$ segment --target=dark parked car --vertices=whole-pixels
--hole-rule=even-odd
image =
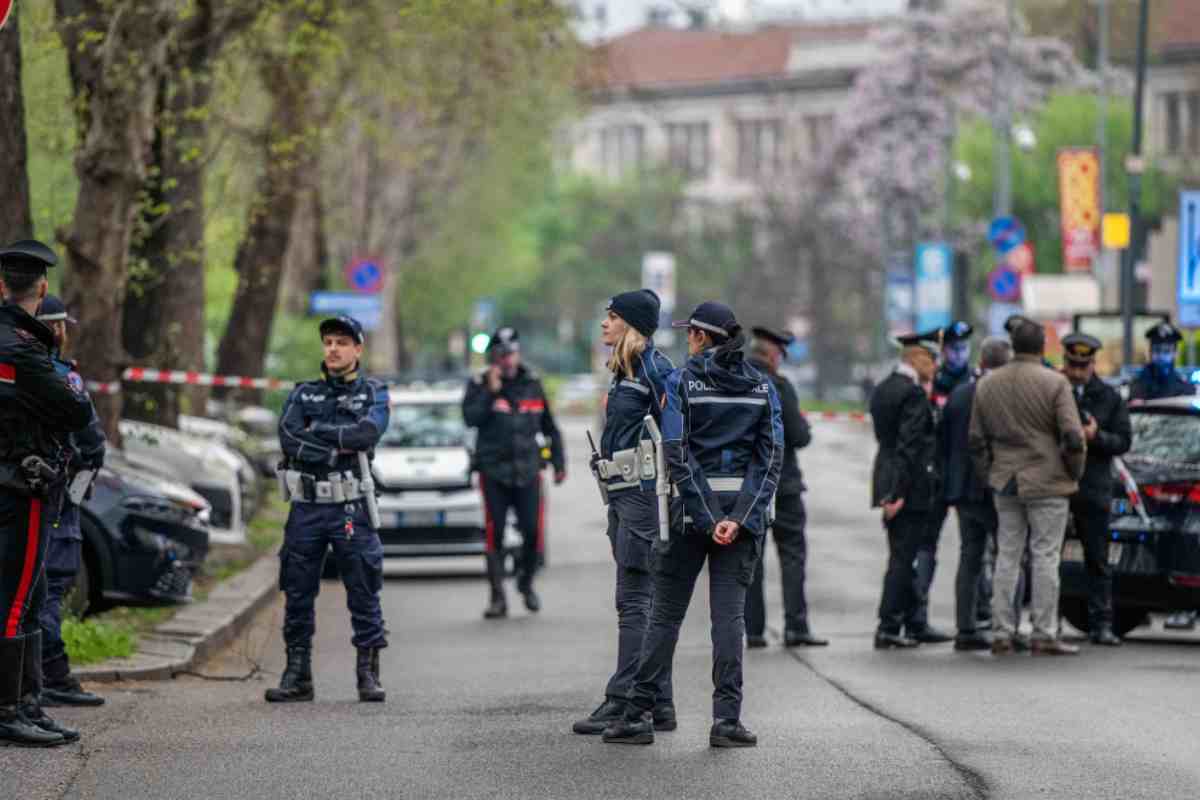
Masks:
[[[210,504],[189,488],[131,465],[119,452],[109,451],[105,466],[97,477],[90,497],[82,505],[83,560],[72,601],[76,613],[118,602],[137,604],[165,604],[190,602],[193,578],[208,554]]]
[[[1147,613],[1200,609],[1200,398],[1184,397],[1137,403],[1130,408],[1133,431],[1133,446],[1123,459],[1136,489],[1119,479],[1114,492],[1108,560],[1114,571],[1114,630],[1121,636],[1147,621]],[[1068,537],[1063,548],[1061,609],[1071,625],[1087,631],[1086,579],[1081,542]]]

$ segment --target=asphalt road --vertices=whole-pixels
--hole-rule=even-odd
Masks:
[[[647,747],[619,747],[569,733],[571,722],[598,704],[615,652],[612,571],[599,503],[583,464],[582,423],[566,423],[574,470],[568,484],[554,491],[549,506],[550,567],[540,583],[546,610],[534,617],[520,610],[502,623],[481,620],[487,590],[478,577],[390,577],[382,599],[392,638],[381,668],[390,699],[383,705],[357,704],[344,594],[339,585],[326,582],[320,599],[316,651],[316,703],[269,707],[261,698],[282,667],[279,603],[265,611],[238,643],[203,669],[208,676],[239,677],[259,663],[264,672],[245,681],[184,677],[171,682],[100,687],[111,699],[105,709],[59,713],[86,733],[82,744],[51,751],[0,750],[0,798],[455,798],[698,798],[728,796],[763,798],[1192,798],[1200,787],[1200,738],[1196,734],[1200,639],[1171,643],[1147,633],[1118,651],[1089,648],[1076,660],[956,654],[947,645],[878,654],[870,646],[885,550],[877,516],[865,508],[872,443],[866,428],[853,424],[821,424],[802,460],[809,483],[810,602],[815,630],[834,640],[828,649],[789,653],[777,645],[747,654],[745,722],[761,736],[756,750],[719,751],[707,747],[711,692],[706,593],[701,582],[680,643],[675,672],[680,728]],[[945,531],[933,602],[934,622],[951,628],[957,536],[952,518]],[[774,555],[768,565],[771,624],[780,624]]]

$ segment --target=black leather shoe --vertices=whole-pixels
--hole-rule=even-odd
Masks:
[[[747,635],[746,642],[747,649],[759,649],[768,647],[768,642],[765,636],[761,635]]]
[[[927,626],[919,630],[907,632],[910,638],[922,644],[935,644],[953,641],[954,637],[932,626]]]
[[[358,648],[356,659],[356,680],[357,690],[360,702],[384,702],[386,698],[386,692],[380,683],[379,672],[379,648]]]
[[[79,741],[80,733],[76,730],[63,726],[48,716],[37,703],[30,700],[22,704],[21,712],[30,723],[43,731],[60,735],[68,743]]]
[[[660,704],[653,709],[652,718],[654,730],[666,732],[676,730],[678,725],[674,706],[667,704]]]
[[[624,701],[607,698],[589,716],[574,723],[572,729],[574,733],[584,735],[601,735],[609,725],[623,717],[626,706]]]
[[[717,719],[710,730],[710,746],[726,748],[739,747],[756,747],[758,738],[737,720],[724,719]]]
[[[84,690],[77,679],[73,675],[53,684],[44,685],[40,697],[40,706],[45,707],[76,706],[94,707],[104,705],[105,698]]]
[[[624,716],[610,724],[604,731],[602,735],[603,742],[609,743],[647,745],[654,743],[654,731],[653,720],[651,712],[644,712],[632,720]]]
[[[313,701],[315,694],[312,681],[311,666],[311,649],[306,646],[293,646],[287,648],[287,665],[277,688],[266,689],[264,696],[267,702],[276,703]]]
[[[788,648],[801,647],[813,647],[826,646],[830,643],[828,640],[814,635],[808,631],[801,632],[791,631],[785,631],[784,640],[784,646]]]
[[[23,715],[17,706],[0,706],[0,746],[31,747],[53,747],[67,744],[67,740],[59,733],[46,730],[34,724]]]
[[[1090,640],[1092,644],[1103,646],[1118,647],[1122,645],[1122,640],[1113,632],[1109,626],[1103,625],[1096,628],[1090,635]]]
[[[954,651],[985,651],[991,649],[991,641],[985,636],[975,633],[976,634],[960,635],[954,639]]]
[[[539,596],[531,587],[522,591],[525,607],[532,613],[538,613],[541,609],[541,602]]]
[[[906,637],[900,634],[877,631],[874,638],[874,648],[878,650],[893,649],[905,649],[918,647],[920,643],[915,640]]]
[[[497,597],[493,596],[483,615],[485,619],[495,619],[507,617],[507,603],[503,596]]]

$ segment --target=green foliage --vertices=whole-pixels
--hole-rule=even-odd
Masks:
[[[1093,146],[1099,109],[1097,98],[1091,95],[1063,94],[1054,97],[1028,122],[1036,137],[1036,144],[1028,153],[1014,145],[1012,159],[1013,212],[1025,226],[1034,247],[1038,272],[1053,273],[1062,272],[1062,253],[1056,157],[1060,147]],[[992,126],[988,120],[976,119],[963,126],[955,146],[956,158],[970,168],[971,178],[960,187],[956,200],[956,212],[962,219],[984,221],[991,218],[994,174]],[[1123,162],[1132,144],[1132,111],[1122,98],[1111,98],[1106,122],[1108,145],[1104,163],[1105,205],[1111,212],[1128,209],[1128,184]],[[1171,177],[1151,167],[1142,178],[1142,213],[1147,218],[1155,218],[1168,211],[1174,202],[1174,185]]]
[[[70,661],[77,665],[93,664],[112,658],[130,657],[135,651],[137,644],[137,635],[132,626],[126,623],[114,623],[105,621],[100,618],[90,618],[82,620],[72,617],[65,617],[62,622],[62,634]]]

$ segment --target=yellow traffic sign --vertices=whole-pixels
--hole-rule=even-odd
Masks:
[[[1103,246],[1107,249],[1119,250],[1127,248],[1130,242],[1130,219],[1127,213],[1105,213],[1102,219],[1102,234]]]

